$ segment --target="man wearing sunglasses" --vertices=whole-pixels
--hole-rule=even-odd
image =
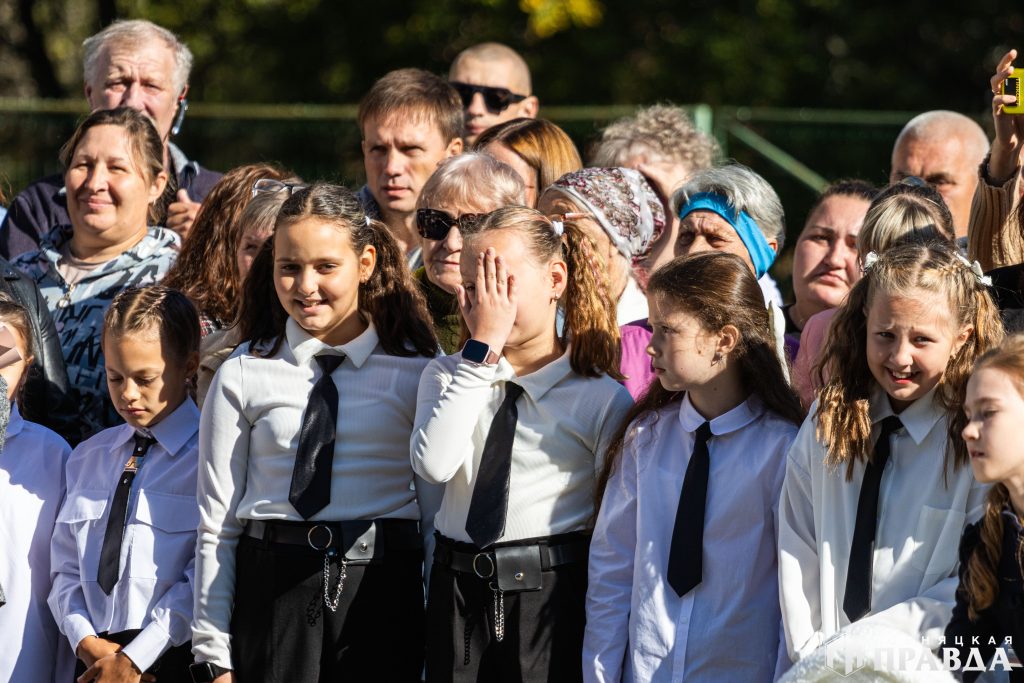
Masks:
[[[459,93],[463,104],[465,124],[465,138],[467,147],[472,146],[478,136],[488,128],[515,118],[535,118],[539,107],[538,97],[532,95],[530,73],[526,62],[516,51],[505,45],[497,43],[482,43],[466,49],[455,58],[449,72],[449,81]]]

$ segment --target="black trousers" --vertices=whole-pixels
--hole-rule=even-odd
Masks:
[[[488,580],[469,573],[458,572],[433,562],[427,608],[427,682],[432,683],[570,683],[582,680],[582,646],[585,624],[585,598],[587,587],[587,562],[583,560],[542,571],[542,590],[504,594],[505,629],[502,643],[496,640],[494,631],[495,595]],[[464,552],[472,552],[474,546],[441,539]]]
[[[169,648],[151,667],[144,672],[154,674],[160,683],[192,683],[189,667],[193,662],[193,657],[191,651],[191,642],[187,642],[179,646]],[[97,634],[102,638],[125,647],[139,634],[141,630],[127,630],[112,634],[105,633]],[[86,666],[81,660],[77,660],[74,674],[75,680],[86,672]]]
[[[338,681],[420,681],[424,655],[424,617],[422,575],[422,550],[388,550],[384,559],[366,564],[348,564],[346,580],[336,612],[324,605],[324,553],[308,546],[270,543],[242,535],[237,551],[236,580],[232,624],[232,662],[239,683],[322,683]],[[339,561],[335,558],[330,561],[329,589],[333,599],[339,575]]]

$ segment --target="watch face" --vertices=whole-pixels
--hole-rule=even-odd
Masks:
[[[484,363],[490,350],[488,345],[473,339],[468,339],[462,350],[462,355],[465,360],[475,363]]]

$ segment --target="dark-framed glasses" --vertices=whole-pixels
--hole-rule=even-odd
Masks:
[[[416,210],[416,226],[421,237],[438,241],[445,239],[452,227],[459,227],[461,231],[464,226],[468,228],[475,226],[486,214],[477,214],[471,213],[463,214],[457,218],[444,211],[427,208],[421,208]]]
[[[252,198],[260,194],[272,194],[284,191],[288,191],[288,197],[299,191],[304,189],[308,186],[304,184],[290,184],[274,179],[266,178],[262,178],[255,181],[252,188]]]
[[[527,96],[514,93],[505,88],[476,85],[462,82],[453,81],[449,83],[457,90],[464,108],[470,107],[474,94],[478,93],[482,95],[484,103],[489,112],[493,114],[501,113],[511,105],[525,100]]]

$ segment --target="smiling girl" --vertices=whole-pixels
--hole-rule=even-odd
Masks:
[[[965,421],[961,408],[969,368],[980,354],[1000,341],[1003,329],[981,275],[953,251],[941,246],[904,245],[865,258],[866,271],[833,321],[823,365],[833,370],[790,452],[782,495],[779,546],[780,591],[789,655],[795,660],[806,656],[846,626],[859,620],[891,626],[935,646],[950,615],[956,583],[956,543],[966,523],[980,516],[985,487],[975,482],[967,468],[967,449],[958,437]]]
[[[200,436],[200,512],[193,647],[198,663],[192,672],[196,681],[256,681],[297,683],[334,680],[418,680],[423,661],[423,535],[429,535],[435,502],[410,468],[409,448],[419,376],[438,349],[422,298],[414,290],[403,255],[383,224],[368,219],[354,194],[338,185],[316,184],[295,192],[282,205],[275,227],[249,272],[240,317],[242,348],[218,369],[204,406]]]

